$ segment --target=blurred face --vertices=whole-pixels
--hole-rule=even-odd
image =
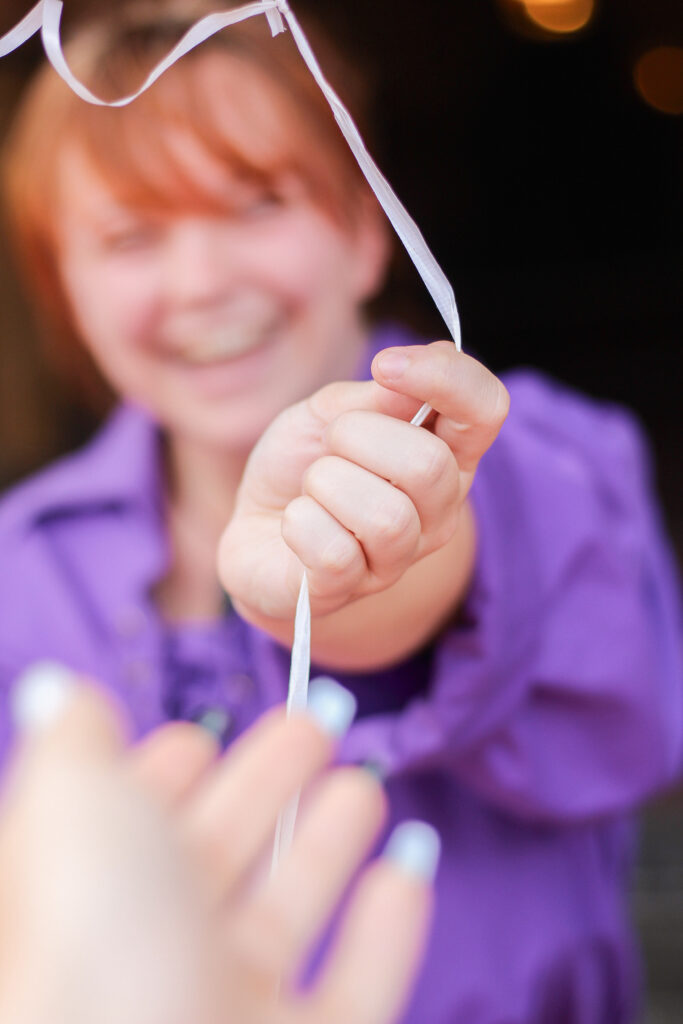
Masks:
[[[60,271],[76,325],[100,369],[118,394],[147,408],[171,435],[246,454],[279,410],[333,380],[351,376],[364,338],[359,305],[377,289],[385,263],[384,229],[376,216],[352,230],[340,229],[309,197],[302,181],[286,177],[267,190],[231,176],[228,170],[189,138],[176,139],[185,170],[231,209],[229,214],[147,213],[121,205],[82,153],[72,147],[61,158],[56,228]]]

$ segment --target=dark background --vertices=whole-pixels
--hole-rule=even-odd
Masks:
[[[369,71],[378,111],[376,150],[381,166],[418,223],[454,285],[462,318],[464,344],[495,369],[531,363],[594,395],[627,403],[641,418],[651,438],[665,515],[678,552],[683,554],[682,417],[681,182],[683,167],[682,117],[658,112],[641,99],[634,83],[634,64],[643,53],[658,45],[683,46],[682,0],[596,0],[594,16],[583,30],[566,36],[537,30],[513,0],[291,0],[296,12],[314,11]],[[0,379],[0,485],[6,485],[82,438],[88,426],[40,363],[34,335],[3,248],[0,301],[3,352]],[[633,901],[647,953],[649,983],[648,1024],[683,1022],[683,797],[673,793],[648,813]],[[0,117],[5,123],[24,81],[40,56],[37,42],[0,62]],[[444,332],[413,274],[401,278],[401,299],[415,321],[436,336]],[[25,13],[31,0],[2,0],[0,35]],[[94,0],[66,0],[66,21],[105,5]]]

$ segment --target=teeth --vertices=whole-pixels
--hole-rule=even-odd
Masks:
[[[261,329],[249,328],[239,328],[218,331],[214,333],[208,334],[179,349],[180,354],[188,361],[199,364],[206,364],[238,356],[258,346],[263,339],[263,333]]]

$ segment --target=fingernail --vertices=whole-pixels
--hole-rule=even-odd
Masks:
[[[308,695],[307,712],[317,723],[323,731],[336,738],[342,737],[347,731],[355,716],[357,708],[357,701],[353,694],[330,677],[319,677],[311,682]]]
[[[44,661],[34,663],[17,678],[12,689],[11,707],[13,720],[19,730],[27,732],[37,732],[52,724],[64,710],[73,692],[74,686],[74,673],[58,662]]]
[[[405,872],[429,882],[433,881],[438,867],[441,849],[441,842],[438,832],[430,825],[424,822],[415,820],[405,822],[396,827],[390,836],[384,851],[384,855],[398,865]]]
[[[397,349],[390,349],[379,353],[375,360],[375,364],[383,377],[387,380],[395,380],[401,377],[409,365],[409,360],[406,354]]]

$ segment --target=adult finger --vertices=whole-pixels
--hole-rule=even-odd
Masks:
[[[277,873],[249,900],[241,914],[231,921],[234,955],[255,968],[261,976],[280,980],[285,984],[294,978],[307,951],[326,926],[353,875],[375,841],[386,814],[386,799],[378,781],[363,769],[337,769],[318,785],[300,821],[292,848],[279,865]]]
[[[218,745],[215,739],[205,728],[188,722],[172,722],[158,728],[146,737],[130,752],[129,770],[133,778],[165,806],[170,807],[176,806],[188,798],[216,760],[218,752]]]
[[[351,694],[334,681],[326,679],[311,683],[307,711],[286,718],[283,709],[268,713],[231,748],[188,806],[183,826],[188,841],[204,866],[209,895],[217,898],[230,892],[255,865],[267,842],[271,840],[278,814],[302,787],[309,783],[331,758],[337,740],[347,729],[355,713],[356,702]]]
[[[357,888],[339,938],[322,978],[312,996],[313,1010],[310,1018],[332,1024],[389,1024],[397,1019],[411,991],[425,947],[433,900],[431,884],[438,857],[438,841],[433,830],[421,823],[413,822],[399,827],[390,841],[386,853],[367,870]]]
[[[59,663],[46,661],[29,666],[15,682],[12,691],[12,715],[26,750],[44,755],[67,753],[71,756],[110,759],[123,748],[125,728],[122,713],[110,697],[83,678]]]

